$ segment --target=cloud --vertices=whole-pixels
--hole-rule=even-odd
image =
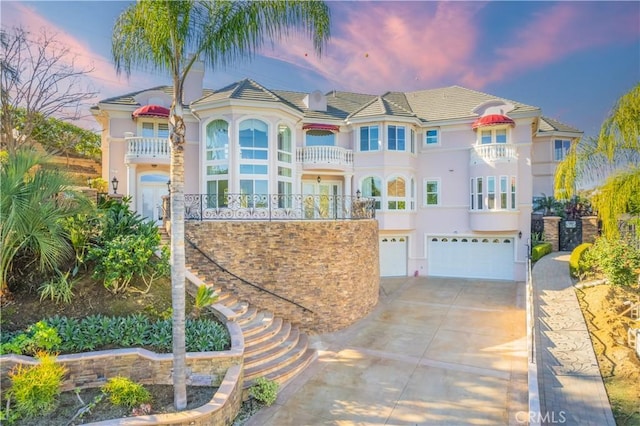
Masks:
[[[534,69],[539,69],[581,51],[637,39],[640,34],[638,23],[637,6],[632,3],[581,3],[568,2],[551,4],[533,15],[530,23],[506,38],[504,44],[493,49],[488,56],[492,59],[483,66],[474,68],[463,77],[462,83],[475,88],[481,88],[490,83]]]
[[[263,54],[320,74],[336,88],[346,88],[351,91],[380,92],[391,90],[406,90],[431,86],[441,81],[463,73],[473,54],[477,35],[475,16],[484,3],[430,2],[380,2],[358,3],[331,3],[332,16],[336,17],[333,32],[326,54],[319,58],[315,56],[311,43],[303,39],[283,43],[274,51],[265,50]]]

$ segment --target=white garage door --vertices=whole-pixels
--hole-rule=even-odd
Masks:
[[[380,248],[379,252],[380,258],[380,276],[407,276],[407,237],[401,236],[382,236],[380,239]]]
[[[514,238],[498,237],[450,237],[430,236],[428,240],[428,255],[429,275],[436,276],[493,279],[513,280],[514,266]]]

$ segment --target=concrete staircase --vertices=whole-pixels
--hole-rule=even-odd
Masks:
[[[247,285],[232,277],[223,280],[231,285],[218,284],[214,277],[221,273],[220,269],[197,250],[186,244],[186,266],[188,270],[200,279],[207,285],[211,285],[218,295],[217,303],[222,304],[236,314],[235,320],[242,330],[245,342],[244,375],[244,386],[245,390],[252,386],[257,378],[264,377],[283,384],[287,382],[300,372],[316,358],[316,351],[308,347],[308,338],[297,327],[267,311],[262,311],[259,307],[250,305],[247,301],[242,300],[228,287]],[[168,244],[169,238],[165,232],[161,230],[162,242]]]

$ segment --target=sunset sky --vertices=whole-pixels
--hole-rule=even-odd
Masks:
[[[278,44],[267,46],[256,59],[222,70],[206,70],[205,86],[214,89],[244,78],[252,78],[267,88],[310,92],[317,89],[326,92],[334,89],[380,95],[387,91],[410,91],[458,85],[540,107],[546,115],[583,130],[587,136],[596,134],[602,122],[617,99],[640,81],[640,2],[530,2],[330,1],[332,20],[332,35],[323,57],[315,56],[310,42],[300,37],[292,37]],[[111,31],[116,18],[131,2],[119,1],[34,2],[1,0],[0,17],[3,30],[21,25],[37,35],[44,28],[71,50],[78,66],[96,68],[91,74],[92,84],[100,94],[97,100],[171,82],[167,75],[137,71],[128,79],[115,73],[110,49]],[[97,129],[97,123],[89,121],[86,125]]]

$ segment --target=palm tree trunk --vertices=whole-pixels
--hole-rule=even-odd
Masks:
[[[184,234],[184,161],[185,126],[182,113],[181,96],[179,96],[172,106],[171,125],[171,166],[170,170],[171,188],[171,215],[170,219],[171,231],[171,273],[173,318],[172,322],[173,334],[173,370],[174,404],[177,411],[185,409],[187,404],[186,389],[186,355],[185,332],[185,257]]]

